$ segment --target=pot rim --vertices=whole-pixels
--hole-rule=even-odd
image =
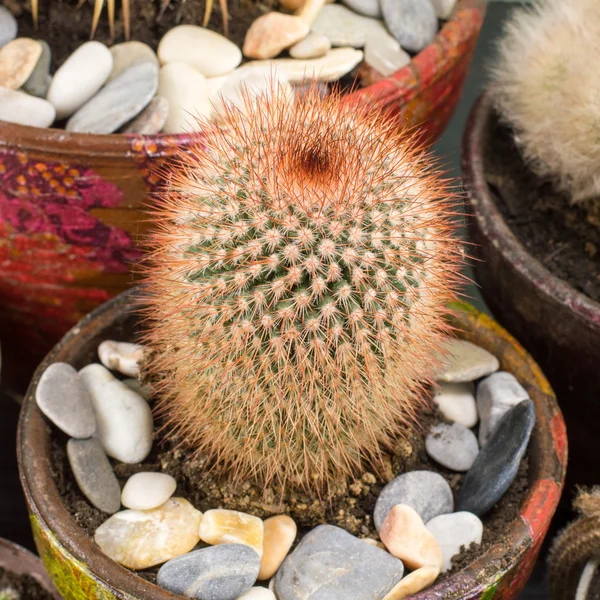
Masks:
[[[492,92],[488,89],[481,94],[471,110],[462,142],[462,167],[464,175],[464,183],[472,210],[470,217],[476,219],[478,225],[485,236],[521,276],[537,288],[541,296],[546,297],[550,303],[559,303],[568,307],[575,317],[589,327],[600,330],[600,303],[574,288],[571,284],[555,275],[536,258],[529,251],[508,226],[494,199],[494,195],[485,178],[485,146],[489,125],[494,116]]]
[[[18,140],[21,147],[28,150],[44,150],[51,147],[54,154],[71,154],[78,151],[82,154],[91,154],[101,157],[111,157],[131,154],[131,141],[140,138],[156,143],[159,150],[189,143],[193,135],[188,133],[174,134],[141,135],[137,134],[102,134],[74,133],[59,129],[36,127],[16,124],[0,120],[0,147],[9,145],[5,140]],[[348,94],[348,98],[354,101],[359,100],[364,94],[375,101],[380,95],[385,96],[390,83],[397,87],[396,79],[403,79],[405,75],[411,74],[415,67],[413,63],[429,64],[432,60],[427,50],[443,36],[450,23],[455,22],[461,11],[468,9],[485,10],[487,0],[458,0],[457,8],[451,18],[445,22],[433,41],[414,57],[409,64],[377,82]]]
[[[461,590],[482,592],[492,586],[509,570],[519,563],[528,552],[538,549],[557,506],[564,481],[567,449],[564,422],[552,390],[538,366],[510,335],[491,319],[467,304],[457,303],[451,307],[453,312],[463,314],[464,321],[458,321],[458,327],[468,328],[481,327],[500,347],[509,348],[527,374],[537,415],[536,424],[530,445],[535,447],[536,459],[531,462],[529,477],[530,486],[519,515],[508,525],[504,537],[506,544],[495,544],[466,568],[425,591],[414,596],[415,600],[430,600]],[[105,584],[117,598],[141,598],[151,600],[173,600],[176,596],[143,579],[103,554],[93,540],[78,526],[62,501],[52,474],[50,451],[50,429],[35,402],[35,389],[42,374],[48,365],[59,360],[62,352],[67,352],[81,334],[92,337],[111,325],[121,313],[135,303],[139,288],[133,288],[102,305],[83,319],[63,337],[36,370],[24,400],[19,422],[17,448],[21,481],[32,515],[48,527],[56,541],[89,570],[89,575]]]

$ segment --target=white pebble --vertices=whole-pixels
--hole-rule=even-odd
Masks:
[[[452,338],[447,338],[442,348],[440,357],[443,364],[441,371],[437,376],[438,381],[458,383],[472,381],[491,374],[499,369],[499,360],[489,352],[479,346],[464,340]]]
[[[318,58],[325,55],[331,48],[331,43],[328,37],[324,35],[312,33],[305,38],[291,47],[288,52],[292,58],[303,59]]]
[[[177,484],[175,479],[168,474],[155,472],[141,472],[133,475],[128,479],[121,493],[121,502],[126,508],[140,510],[147,510],[159,507],[163,504],[174,494]]]
[[[450,424],[441,423],[431,428],[426,438],[425,445],[428,455],[439,463],[449,469],[460,472],[465,472],[469,470],[475,461],[479,453],[479,446],[475,434],[469,429],[457,423]]]
[[[54,106],[49,102],[43,99],[32,96],[23,92],[14,90],[0,86],[0,121],[4,121],[17,124],[43,128],[48,127],[54,122],[56,114]]]
[[[98,355],[103,365],[109,369],[118,371],[124,375],[131,377],[137,377],[139,374],[139,363],[143,357],[145,349],[142,345],[126,342],[121,342],[109,340],[105,340],[98,346]]]
[[[365,62],[368,64],[382,75],[387,77],[400,69],[410,63],[411,59],[409,55],[403,50],[398,41],[386,32],[379,32],[375,34],[368,34],[366,38],[365,49]]]
[[[438,383],[438,387],[433,391],[433,400],[444,416],[449,420],[469,428],[474,427],[477,423],[477,405],[475,401],[475,386],[470,382],[463,383]]]
[[[253,587],[242,595],[238,597],[238,600],[276,600],[275,594],[270,589],[262,587]]]

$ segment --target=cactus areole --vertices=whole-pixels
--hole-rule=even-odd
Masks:
[[[150,255],[146,268],[148,326],[146,340],[155,350],[146,371],[157,380],[158,407],[167,431],[193,452],[209,454],[213,464],[240,478],[321,491],[352,474],[364,460],[377,471],[393,442],[417,422],[427,398],[425,391],[435,373],[438,344],[448,328],[443,317],[458,285],[462,249],[452,234],[452,216],[456,198],[430,158],[381,113],[367,113],[334,95],[322,101],[314,89],[292,105],[284,94],[274,88],[268,98],[247,99],[242,109],[226,107],[220,127],[208,125],[187,154],[182,152],[167,174],[168,183],[157,199]]]

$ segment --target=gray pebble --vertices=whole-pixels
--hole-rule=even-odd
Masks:
[[[18,29],[17,22],[11,12],[5,6],[0,6],[0,48],[9,42],[16,38]]]
[[[91,399],[85,386],[77,371],[71,365],[64,363],[54,363],[45,370],[41,377],[36,390],[36,403],[45,416],[70,437],[83,439],[91,437],[96,429],[96,421]]]
[[[114,132],[141,112],[148,104],[156,93],[158,85],[158,67],[152,62],[144,61],[133,65],[107,84],[72,116],[67,123],[66,127],[68,131],[106,134]]]
[[[51,50],[49,44],[42,40],[38,40],[42,48],[42,53],[32,73],[24,85],[23,90],[36,97],[45,98],[51,83],[50,69],[51,63]]]
[[[526,450],[529,439],[535,423],[535,408],[532,400],[526,400],[516,405],[505,414],[487,443],[481,450],[474,464],[465,477],[460,492],[456,511],[467,511],[479,516],[489,511],[501,498],[510,486],[518,472],[521,460]]]
[[[161,567],[157,576],[157,584],[170,592],[199,600],[234,600],[252,587],[258,576],[260,565],[260,558],[257,552],[248,546],[240,544],[222,544],[194,551],[170,560]]]
[[[433,41],[438,31],[438,23],[434,8],[429,0],[381,0],[381,7],[384,19],[389,31],[398,41],[404,49],[415,53],[420,51]]]
[[[120,509],[120,503],[121,490],[109,460],[97,438],[93,437],[85,440],[70,439],[67,444],[67,453],[70,465],[79,488],[89,501],[98,509],[112,515]]]
[[[402,561],[383,550],[355,537],[342,529],[331,525],[320,525],[305,535],[293,552],[287,557],[274,577],[274,591],[278,600],[380,600],[401,580],[404,569]]]
[[[406,504],[417,512],[425,523],[439,515],[453,512],[454,508],[453,494],[448,483],[438,472],[420,470],[409,472],[398,476],[386,485],[382,490],[377,500],[374,511],[374,522],[378,531],[390,510],[397,504]]]
[[[456,423],[450,424],[440,423],[431,429],[425,440],[425,447],[429,456],[440,464],[452,470],[461,472],[468,471],[473,464],[479,452],[479,447],[476,436],[471,430],[460,424]]]

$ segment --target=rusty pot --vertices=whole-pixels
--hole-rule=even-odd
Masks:
[[[61,499],[54,480],[50,455],[51,429],[34,402],[36,387],[43,371],[53,362],[64,361],[79,369],[95,359],[98,343],[105,339],[130,340],[139,321],[131,305],[137,291],[132,290],[106,303],[85,318],[63,338],[37,369],[24,401],[18,431],[18,456],[22,482],[31,516],[34,538],[47,569],[65,600],[169,600],[175,597],[124,568],[105,556],[76,523]],[[464,570],[412,597],[416,600],[515,600],[526,583],[559,500],[565,472],[567,451],[564,423],[552,391],[537,365],[509,334],[488,317],[466,304],[456,304],[454,322],[463,337],[480,345],[499,357],[502,369],[511,371],[526,388],[536,407],[537,420],[528,451],[530,487],[518,517],[506,525],[506,532],[502,542],[492,547]]]
[[[471,213],[469,229],[478,261],[474,266],[476,278],[485,300],[500,323],[515,335],[540,364],[555,389],[569,429],[571,459],[568,483],[597,484],[597,459],[600,454],[600,442],[595,427],[600,421],[600,369],[600,305],[555,276],[525,248],[509,228],[497,206],[497,198],[485,179],[486,164],[494,159],[489,139],[497,120],[489,94],[483,94],[472,110],[463,141],[462,161]]]

